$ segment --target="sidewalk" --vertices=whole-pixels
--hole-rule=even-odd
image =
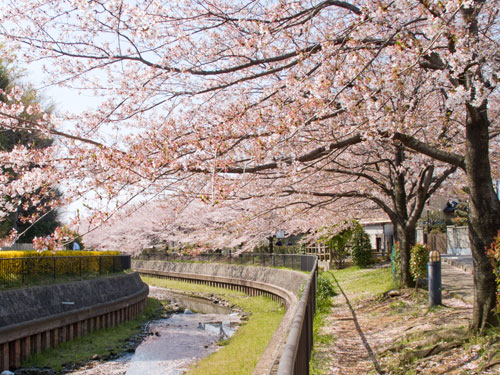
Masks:
[[[445,262],[463,270],[468,273],[472,274],[473,270],[473,267],[472,256],[463,256],[451,255],[443,254],[442,257],[443,262]]]
[[[473,304],[474,293],[474,289],[472,271],[472,257],[456,256],[444,256],[442,259],[442,291],[451,293],[468,303]]]

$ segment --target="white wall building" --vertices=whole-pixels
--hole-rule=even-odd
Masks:
[[[393,225],[391,221],[387,219],[363,219],[359,221],[361,225],[365,231],[369,236],[371,244],[372,250],[380,254],[385,255],[389,254],[392,250],[392,246],[394,242],[394,234]]]

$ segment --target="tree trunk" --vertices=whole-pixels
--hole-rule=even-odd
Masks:
[[[410,287],[414,285],[409,270],[410,252],[411,248],[415,243],[415,226],[408,227],[408,205],[406,189],[405,187],[406,183],[405,173],[401,172],[396,172],[398,173],[395,179],[393,188],[394,194],[394,202],[396,218],[395,229],[396,227],[396,239],[399,243],[401,262],[401,287]],[[404,149],[400,146],[395,146],[395,165],[399,167],[403,164],[405,158]]]
[[[269,253],[272,254],[273,254],[273,245],[274,237],[272,236],[270,236],[267,238],[269,242]]]
[[[395,224],[395,229],[396,239],[399,243],[401,263],[401,286],[406,288],[408,287],[412,287],[415,285],[410,273],[409,269],[410,257],[410,251],[414,244],[416,240],[415,227],[411,227],[403,226],[400,224]]]
[[[469,236],[474,268],[474,286],[475,290],[473,318],[470,329],[475,332],[483,332],[488,324],[498,324],[493,310],[496,302],[496,284],[492,266],[486,252],[500,228],[500,205],[492,185],[489,157],[489,136],[488,131],[489,121],[487,117],[487,103],[477,108],[467,106],[466,141],[466,152],[465,161],[469,192]]]

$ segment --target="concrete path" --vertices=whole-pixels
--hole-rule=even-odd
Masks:
[[[467,259],[459,259],[457,264],[457,258],[452,260],[460,267],[460,263],[466,266],[460,268],[456,266],[446,258],[443,258],[442,265],[442,288],[444,292],[449,292],[468,303],[473,304],[474,290],[473,286],[472,265],[472,261],[470,258],[470,265],[468,269],[467,267],[469,260]]]
[[[473,265],[472,256],[456,255],[442,255],[442,257],[443,261],[448,263],[469,273],[472,274],[473,270]]]

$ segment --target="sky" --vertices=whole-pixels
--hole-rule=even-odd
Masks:
[[[38,91],[45,103],[54,105],[56,113],[68,112],[79,113],[89,109],[96,108],[99,103],[99,99],[91,96],[80,93],[75,89],[71,89],[66,87],[50,86],[46,86],[46,73],[43,71],[41,62],[36,62],[26,66],[20,66],[19,68],[25,71],[25,75],[22,80],[27,84],[31,85]],[[62,222],[68,222],[75,216],[77,210],[83,211],[82,201],[77,201],[66,207],[59,209]],[[68,127],[71,127],[71,124],[64,124]]]
[[[99,99],[92,96],[79,93],[78,90],[65,87],[51,86],[46,87],[47,78],[46,73],[43,71],[41,62],[35,62],[27,66],[21,68],[26,70],[26,76],[24,77],[24,81],[34,86],[34,88],[38,90],[44,99],[56,106],[56,111],[60,112],[64,112],[68,111],[74,113],[79,113],[87,109],[95,108],[99,103]]]

